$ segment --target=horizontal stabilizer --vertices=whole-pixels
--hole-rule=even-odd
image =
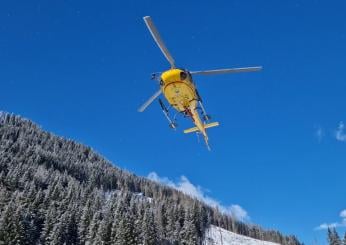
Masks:
[[[194,127],[189,129],[184,130],[184,132],[185,134],[195,132],[200,130],[196,127]]]
[[[204,125],[204,127],[205,129],[213,127],[219,126],[219,122],[214,122]]]
[[[217,122],[212,122],[214,123],[205,124],[204,127],[205,129],[213,127],[219,126],[219,123]],[[199,131],[200,130],[196,127],[195,127],[188,129],[184,130],[184,132],[185,134]]]

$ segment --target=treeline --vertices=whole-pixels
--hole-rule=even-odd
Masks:
[[[275,242],[285,245],[299,245],[299,241],[293,236],[285,236],[277,231],[267,230],[240,222],[199,201],[176,190],[122,170],[113,166],[106,160],[86,146],[53,135],[42,130],[32,122],[7,113],[0,113],[0,244],[202,244],[205,230],[212,224],[240,234],[263,240]]]
[[[328,238],[327,237],[328,243],[330,245],[346,245],[346,231],[343,238],[344,239],[341,239],[335,228],[328,228],[327,232]]]

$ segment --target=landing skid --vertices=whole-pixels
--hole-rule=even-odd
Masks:
[[[201,111],[202,118],[204,122],[204,123],[208,123],[208,122],[211,118],[211,116],[207,114],[202,102],[202,100],[197,90],[196,91],[196,92],[198,100],[199,107],[198,107]]]
[[[162,111],[164,115],[168,121],[169,123],[169,127],[173,129],[176,129],[178,125],[177,124],[175,119],[172,120],[169,115],[169,111],[162,101],[163,100],[159,99],[159,103],[161,107]]]

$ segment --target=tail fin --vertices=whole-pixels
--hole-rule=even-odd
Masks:
[[[219,126],[219,123],[217,122],[211,122],[213,123],[205,124],[204,127],[205,129],[213,127]],[[196,127],[194,127],[184,130],[184,133],[190,133],[199,131],[200,130]]]

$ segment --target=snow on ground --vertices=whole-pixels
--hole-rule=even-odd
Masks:
[[[152,202],[152,198],[144,196],[144,194],[140,192],[136,193],[134,193],[134,195],[141,199],[149,202],[150,204]]]
[[[206,232],[206,237],[204,243],[206,245],[280,245],[277,243],[263,241],[244,236],[234,233],[218,227],[216,226],[211,225],[211,226]]]

